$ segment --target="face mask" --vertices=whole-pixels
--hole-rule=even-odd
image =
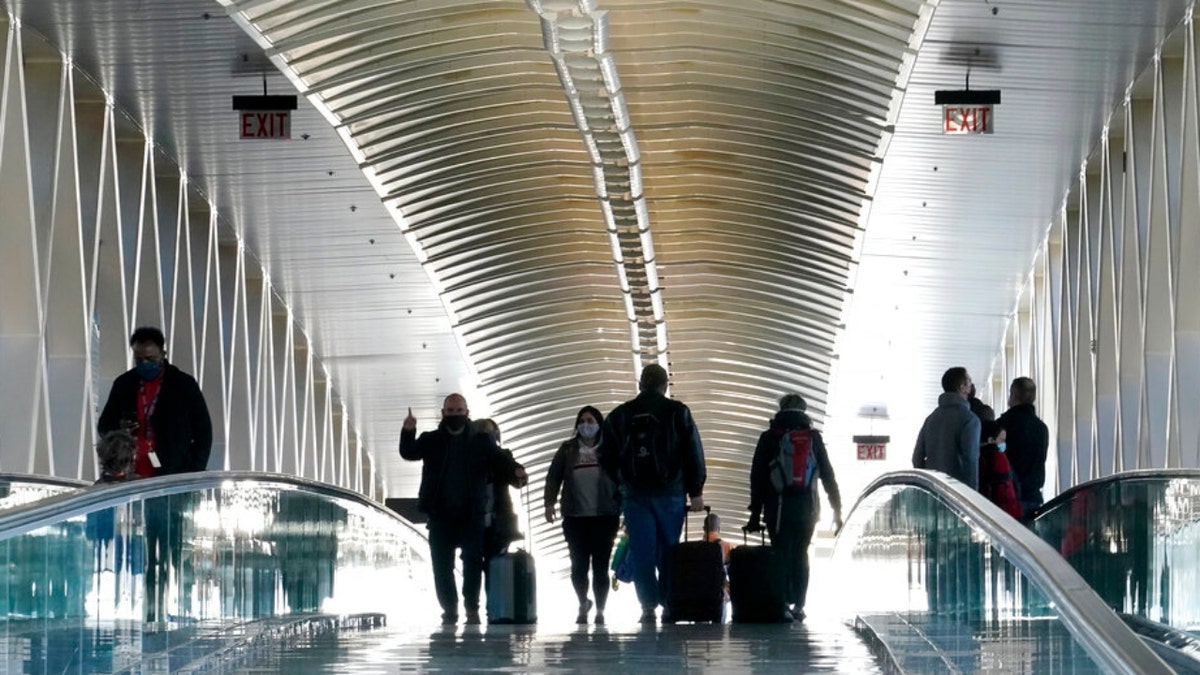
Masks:
[[[577,427],[577,431],[582,438],[588,439],[595,438],[598,433],[600,428],[598,423],[580,423]]]
[[[996,445],[998,452],[1003,453],[1005,452],[1006,448],[1006,443],[1002,442]]]
[[[151,380],[156,378],[159,374],[161,370],[161,365],[157,362],[148,361],[144,362],[141,362],[136,365],[136,369],[141,378],[145,380]]]
[[[449,431],[457,432],[461,431],[466,425],[469,418],[465,415],[450,415],[448,416],[443,416],[443,422]]]

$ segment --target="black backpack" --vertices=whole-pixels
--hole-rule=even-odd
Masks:
[[[671,445],[671,426],[674,421],[673,409],[669,404],[655,410],[641,411],[631,410],[626,437],[621,451],[622,479],[636,490],[654,491],[667,488],[677,475],[679,470],[678,452]]]

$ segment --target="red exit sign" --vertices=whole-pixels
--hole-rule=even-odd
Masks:
[[[886,460],[886,444],[857,444],[857,460]]]
[[[240,111],[240,139],[290,139],[290,111]]]
[[[994,130],[994,117],[992,105],[944,105],[943,110],[943,133],[957,135],[982,134],[991,134]]]

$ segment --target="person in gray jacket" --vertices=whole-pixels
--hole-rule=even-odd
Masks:
[[[593,604],[588,598],[588,568],[592,569],[592,587],[595,600],[595,624],[605,624],[604,612],[610,583],[608,569],[615,538],[619,527],[620,503],[616,484],[600,467],[598,455],[603,417],[599,410],[591,406],[585,406],[576,415],[573,436],[560,446],[550,465],[544,491],[545,518],[554,523],[560,488],[562,493],[563,533],[568,545],[571,567],[571,581],[579,601],[578,624],[586,624]]]
[[[964,367],[955,367],[947,370],[942,377],[943,392],[939,397],[938,406],[926,419],[918,436],[913,455],[913,468],[935,470],[943,472],[977,490],[981,424],[980,419],[972,412],[968,402],[972,382],[967,371]]]

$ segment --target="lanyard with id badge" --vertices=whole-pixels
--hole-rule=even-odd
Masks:
[[[141,417],[140,423],[148,448],[147,458],[155,469],[161,468],[161,463],[155,451],[154,430],[150,421],[155,410],[161,390],[161,384],[155,391],[153,398],[148,397],[146,383],[142,382],[139,386],[138,400]]]

